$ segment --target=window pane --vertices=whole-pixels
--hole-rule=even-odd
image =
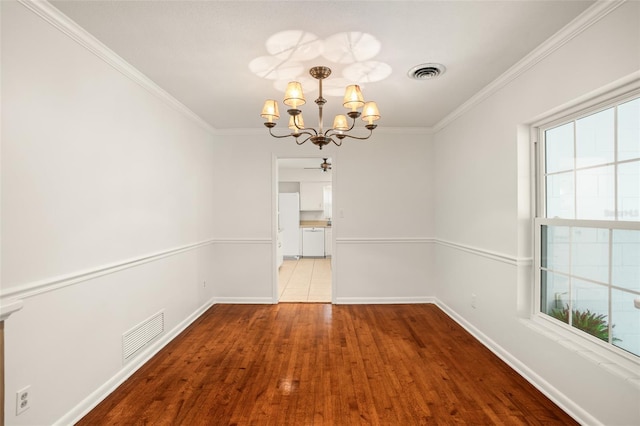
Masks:
[[[608,342],[608,287],[575,279],[572,279],[572,299],[573,303],[572,312],[572,326]]]
[[[574,206],[574,185],[573,172],[568,172],[547,176],[546,181],[546,216],[550,218],[557,217],[575,219]]]
[[[634,300],[640,296],[627,292],[613,289],[612,292],[612,322],[613,344],[636,355],[640,355],[640,309],[634,308]]]
[[[640,158],[640,98],[634,100],[618,106],[618,161]]]
[[[609,108],[578,119],[568,117],[566,123],[544,132],[543,163],[545,218],[570,220],[548,220],[540,228],[541,243],[539,264],[540,272],[540,312],[548,315],[631,353],[640,357],[640,232],[630,222],[640,223],[640,97],[617,105],[612,101]],[[617,222],[611,228],[607,222],[596,225],[585,221]],[[589,226],[607,226],[607,228],[593,228]]]
[[[640,221],[640,161],[625,163],[618,165],[618,220],[631,221]]]
[[[570,170],[574,168],[574,145],[573,122],[545,131],[546,170],[547,173]]]
[[[572,275],[604,283],[608,283],[609,269],[609,229],[587,228],[576,227],[572,229],[572,244],[571,248],[572,252],[571,259]]]
[[[555,271],[569,273],[570,269],[570,228],[562,226],[542,226],[542,247],[541,265],[543,268],[550,269]]]
[[[634,230],[619,230],[613,230],[612,243],[613,241],[612,253],[612,284],[616,286],[640,292],[640,231]]]
[[[562,321],[568,324],[568,317],[564,309],[568,306],[569,300],[569,277],[545,271],[541,271],[542,282],[541,293],[541,311],[548,314],[553,317]]]
[[[576,208],[576,219],[606,220],[615,220],[614,166],[606,166],[583,170],[576,171],[576,191],[577,195]]]
[[[614,108],[608,109],[583,118],[576,121],[576,167],[582,167],[610,163],[614,161]]]

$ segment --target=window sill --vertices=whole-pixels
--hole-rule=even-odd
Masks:
[[[640,390],[640,359],[630,354],[623,353],[615,349],[591,340],[590,338],[581,336],[568,329],[566,329],[552,321],[541,316],[535,316],[529,319],[521,319],[524,325],[575,352],[606,370],[622,378]]]

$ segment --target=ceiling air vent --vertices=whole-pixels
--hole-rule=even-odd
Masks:
[[[440,64],[432,63],[427,63],[416,66],[409,70],[408,75],[410,78],[418,80],[424,80],[436,78],[444,73],[446,69],[444,65]]]

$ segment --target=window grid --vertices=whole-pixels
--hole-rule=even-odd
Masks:
[[[609,317],[608,326],[608,335],[609,339],[608,343],[613,345],[613,321],[611,320],[613,317],[612,307],[613,275],[613,230],[609,230],[608,235],[608,265],[609,265],[607,277],[608,279],[608,296],[608,319]],[[616,206],[617,204],[617,197],[616,199]],[[615,155],[615,156],[617,160],[617,155]]]
[[[547,172],[546,167],[547,162],[546,155],[546,131],[562,126],[557,124],[545,127],[540,133],[542,160],[544,181],[542,186],[544,192],[541,201],[543,202],[541,211],[544,217],[548,217],[547,210],[546,195],[549,183],[548,177],[571,173],[573,180],[573,219],[578,218],[578,206],[579,204],[577,186],[578,186],[578,172],[590,170],[602,169],[608,167],[613,167],[613,197],[614,201],[613,210],[613,221],[619,221],[621,218],[618,189],[619,165],[640,162],[640,157],[622,160],[618,159],[619,155],[618,150],[618,112],[619,106],[636,99],[634,96],[617,102],[613,106],[609,106],[590,111],[565,122],[564,124],[572,123],[573,167]],[[577,122],[582,119],[610,109],[614,112],[613,123],[613,161],[606,162],[585,166],[578,166],[577,161],[578,161]]]
[[[629,288],[618,286],[613,283],[613,232],[614,228],[607,229],[608,249],[607,259],[608,258],[607,282],[605,282],[579,275],[574,274],[572,261],[573,257],[573,228],[583,228],[588,226],[583,225],[577,226],[565,226],[569,228],[568,254],[569,260],[569,271],[566,272],[544,266],[540,266],[540,271],[548,272],[568,278],[569,285],[568,294],[573,294],[572,290],[573,280],[575,279],[597,285],[607,289],[609,294],[608,313],[608,317],[612,318],[612,311],[611,294],[613,290],[618,290],[634,294],[640,297],[640,292]],[[612,322],[609,320],[609,343],[612,343]],[[570,296],[568,299],[569,311],[571,312],[573,308],[573,300]],[[572,326],[572,317],[569,315],[569,325]],[[553,226],[551,225],[541,225],[544,226]],[[597,229],[606,229],[598,227]]]
[[[640,161],[639,159],[635,158],[613,162],[604,163],[593,166],[588,166],[578,167],[574,169],[569,169],[558,171],[545,173],[545,177],[548,176],[558,175],[572,171],[581,171],[598,168],[617,165],[630,163],[634,163]]]
[[[545,276],[545,286],[548,286],[550,274],[567,278],[568,323],[557,321],[575,333],[586,335],[593,341],[603,344],[601,339],[573,328],[573,315],[576,279],[606,289],[607,297],[607,317],[608,341],[605,345],[611,350],[622,352],[627,356],[632,353],[637,362],[640,352],[635,349],[631,352],[615,346],[613,304],[614,290],[630,294],[635,298],[640,298],[640,290],[615,285],[613,273],[614,267],[614,229],[633,230],[640,230],[640,221],[624,221],[621,210],[625,207],[621,204],[619,189],[619,164],[640,163],[640,156],[619,160],[619,106],[637,99],[639,90],[634,95],[618,99],[598,108],[591,108],[564,120],[558,120],[543,127],[538,127],[538,148],[536,152],[536,167],[539,168],[537,216],[535,221],[536,231],[536,281],[537,307],[535,312],[551,318],[547,313],[550,300],[547,293],[547,288],[543,289],[543,276]],[[578,135],[577,124],[579,120],[610,109],[613,113],[613,160],[599,164],[589,164],[578,167]],[[573,229],[582,227],[607,230],[607,283],[574,274],[573,259]],[[613,169],[613,220],[591,219],[578,219],[581,215],[579,208],[581,200],[578,191],[578,172],[595,169],[606,170],[607,167]],[[568,253],[569,259],[568,272],[554,270],[547,261],[545,266],[542,265],[542,233],[545,226],[566,226],[569,230]],[[547,172],[548,163],[546,134],[548,130],[556,129],[571,123],[572,139],[572,168],[559,167],[551,172]],[[573,202],[571,218],[548,217],[547,195],[550,183],[549,177],[570,173],[572,180]],[[554,307],[558,301],[554,294]],[[605,218],[608,210],[604,209]]]
[[[618,184],[618,123],[618,104],[613,108],[614,114],[614,153],[614,204],[615,220],[618,221],[619,219]],[[611,289],[609,292],[609,300],[611,305]],[[610,241],[611,239],[611,233],[610,231]],[[608,326],[611,328],[611,325]]]

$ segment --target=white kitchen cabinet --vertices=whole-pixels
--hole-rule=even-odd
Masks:
[[[302,236],[303,240],[302,245],[302,249],[303,257],[323,257],[325,252],[324,241],[325,243],[325,237],[324,233],[325,229],[320,227],[317,228],[313,227],[314,228],[302,228]]]
[[[300,210],[307,211],[319,211],[324,209],[324,193],[323,188],[329,184],[326,182],[300,182]]]
[[[332,228],[327,227],[326,229],[325,227],[325,246],[324,244],[325,250],[325,257],[329,257],[332,256]]]

